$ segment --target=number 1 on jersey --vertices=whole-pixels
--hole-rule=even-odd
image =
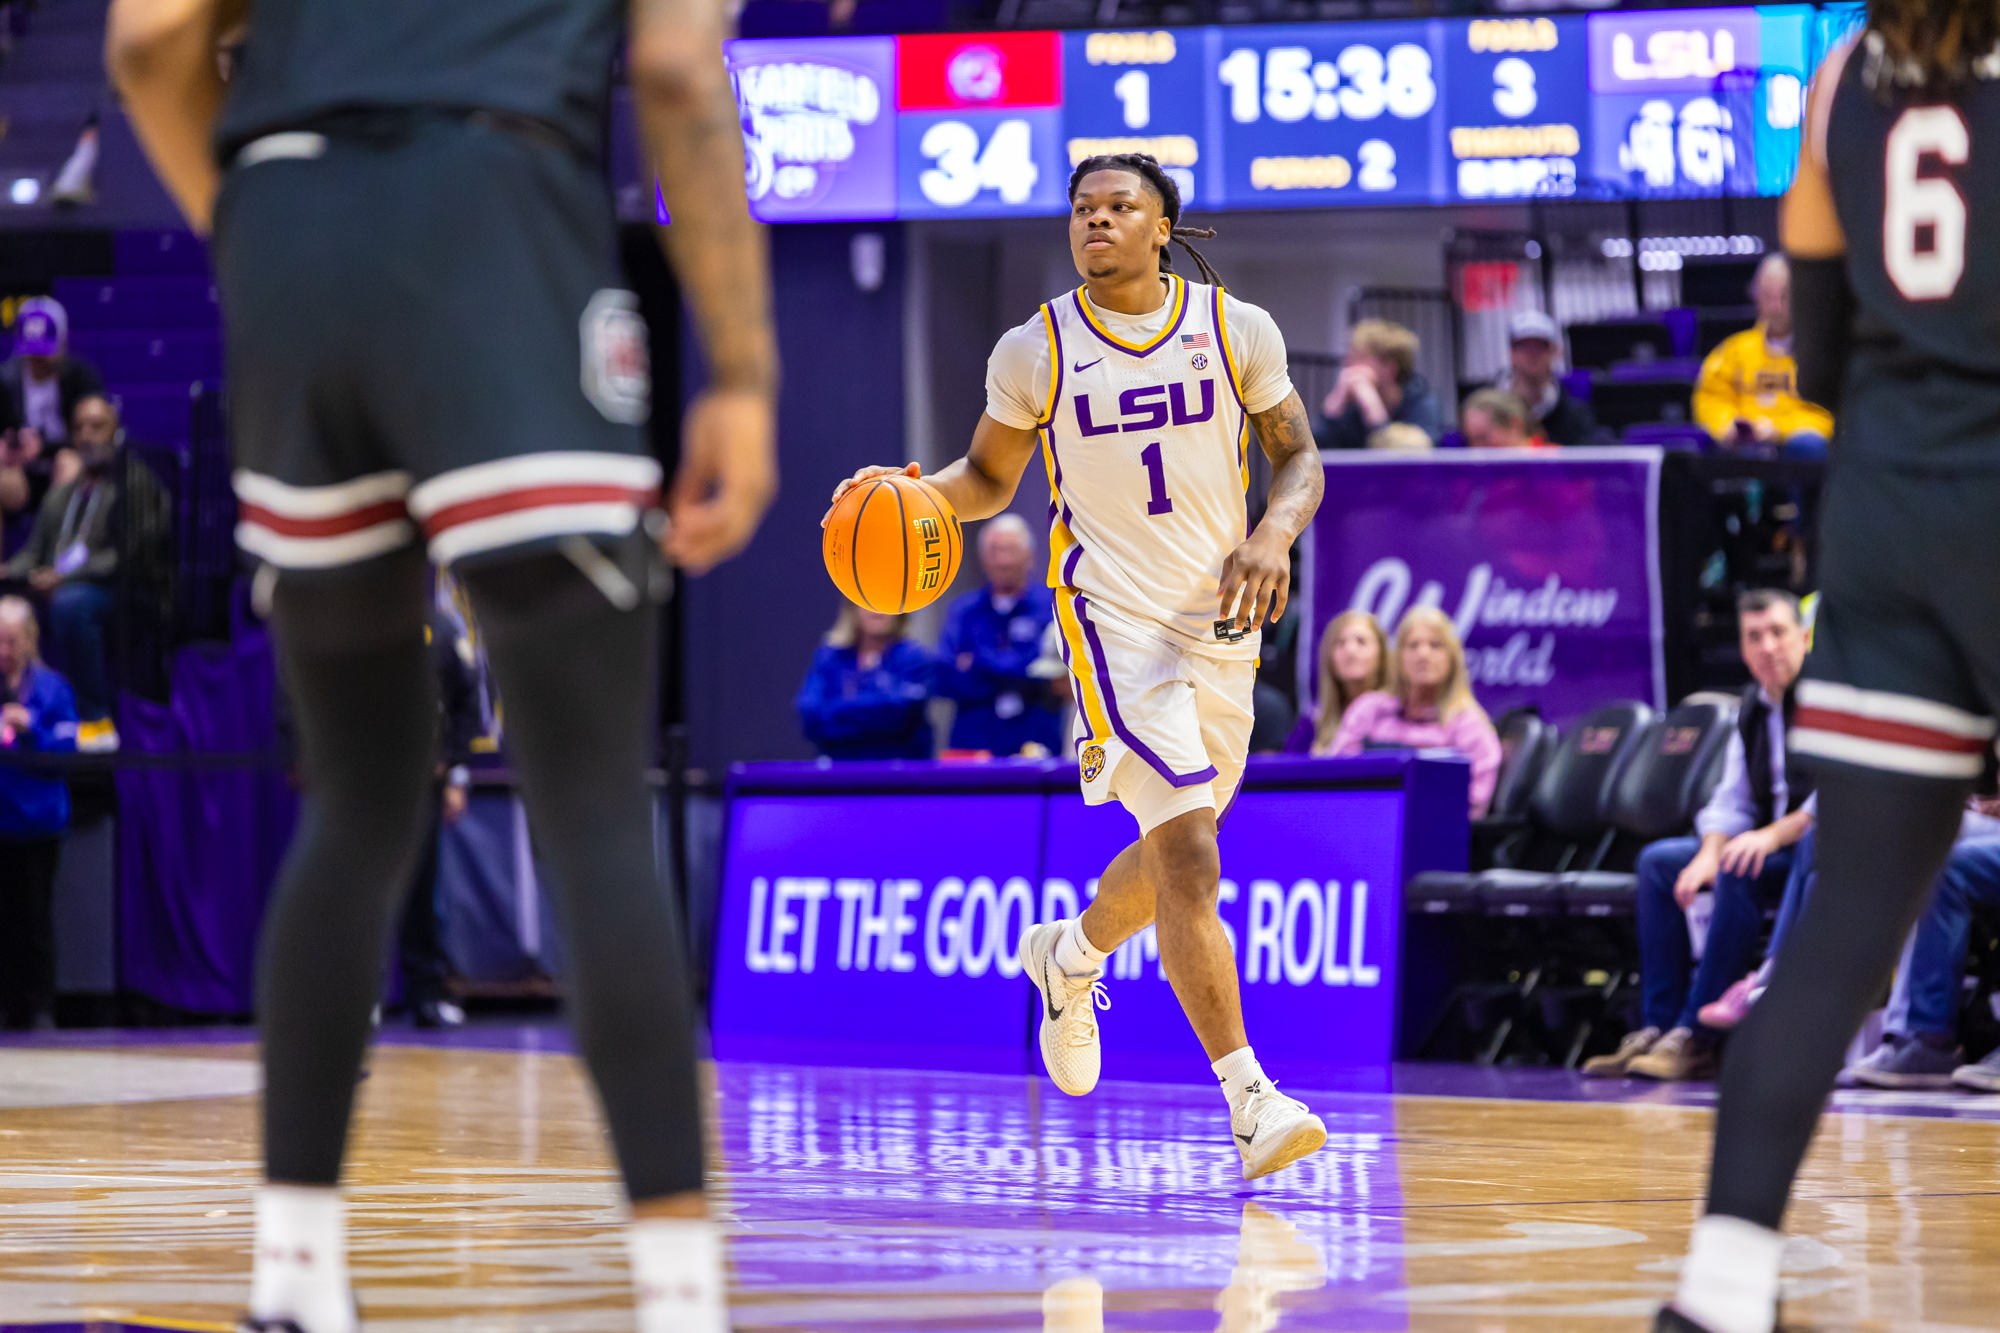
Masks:
[[[1150,496],[1147,509],[1149,516],[1157,516],[1173,512],[1173,504],[1166,491],[1162,451],[1160,443],[1152,443],[1141,452],[1140,459],[1148,471],[1150,487]]]

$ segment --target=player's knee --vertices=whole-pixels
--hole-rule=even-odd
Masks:
[[[1215,834],[1213,810],[1190,811],[1157,827],[1146,836],[1147,879],[1152,883],[1160,908],[1213,909],[1220,879],[1220,857]]]

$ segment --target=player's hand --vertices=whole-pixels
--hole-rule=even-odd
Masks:
[[[466,812],[468,805],[468,792],[466,787],[456,783],[446,784],[443,790],[441,804],[441,815],[443,823],[447,825],[455,824]]]
[[[742,390],[706,390],[688,407],[683,426],[683,457],[670,502],[671,527],[661,541],[664,556],[692,573],[700,575],[739,552],[752,538],[777,489],[774,403],[768,395]]]
[[[1776,838],[1768,828],[1750,831],[1730,839],[1723,848],[1720,857],[1720,868],[1729,873],[1746,878],[1755,878],[1761,874],[1767,858],[1779,849]]]
[[[1288,599],[1290,574],[1289,545],[1280,534],[1260,529],[1231,553],[1224,564],[1219,592],[1219,617],[1229,617],[1234,607],[1236,629],[1246,632],[1282,615]]]
[[[881,477],[900,474],[915,478],[921,477],[921,465],[913,462],[901,467],[883,466],[870,466],[860,469],[851,477],[840,482],[832,493],[828,510],[821,516],[820,525],[823,529],[834,508],[848,491],[858,484]]]
[[[1699,852],[1678,876],[1674,888],[1675,901],[1682,910],[1689,909],[1700,891],[1711,886],[1716,878],[1718,866],[1717,859],[1706,852]]]

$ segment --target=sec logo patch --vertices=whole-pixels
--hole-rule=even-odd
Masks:
[[[1208,358],[1205,353],[1196,352],[1191,356],[1190,363],[1193,369],[1197,371],[1205,370],[1208,365]]]
[[[1082,751],[1080,759],[1082,778],[1085,783],[1092,782],[1102,773],[1106,759],[1105,750],[1101,745],[1093,744],[1088,746]]]

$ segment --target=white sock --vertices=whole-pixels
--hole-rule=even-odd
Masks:
[[[1213,1062],[1211,1067],[1221,1082],[1223,1094],[1233,1109],[1250,1086],[1266,1079],[1251,1047],[1246,1045]]]
[[[255,1242],[250,1313],[258,1319],[293,1319],[308,1333],[355,1333],[355,1314],[345,1256],[344,1199],[337,1188],[266,1184],[257,1193],[255,1208]]]
[[[627,1226],[626,1240],[635,1288],[636,1327],[639,1333],[729,1333],[722,1233],[712,1220],[689,1218],[643,1218]]]
[[[1688,1259],[1683,1267],[1674,1306],[1715,1333],[1773,1333],[1784,1235],[1742,1219],[1712,1214],[1701,1218],[1693,1228]]]
[[[1107,951],[1096,949],[1084,933],[1080,917],[1067,922],[1058,938],[1055,949],[1055,961],[1058,968],[1072,978],[1098,972],[1108,955]]]

